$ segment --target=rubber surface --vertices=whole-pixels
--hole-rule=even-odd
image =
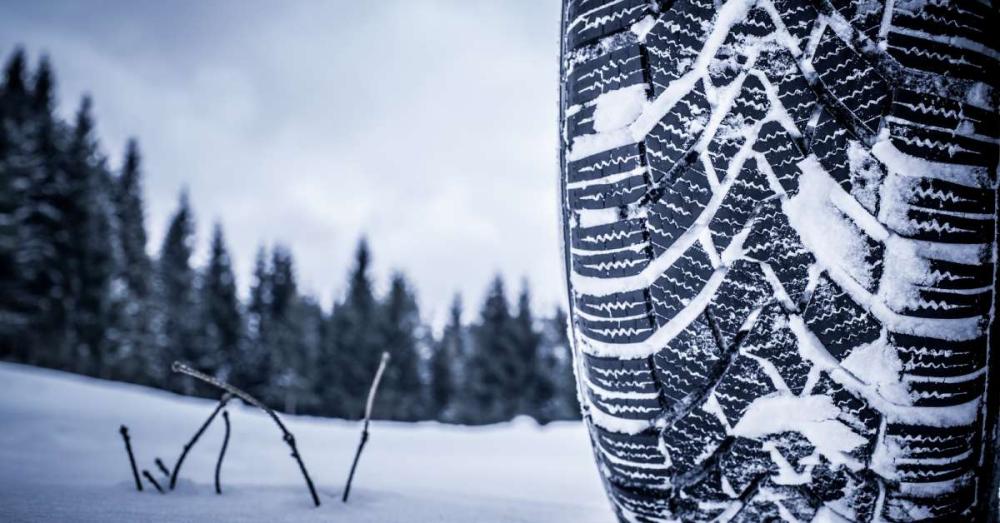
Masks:
[[[621,521],[986,521],[995,474],[996,387],[990,388],[990,327],[995,307],[998,136],[997,103],[997,9],[982,2],[903,1],[681,0],[658,2],[627,0],[567,0],[563,12],[561,119],[563,212],[574,347],[580,394],[599,469]]]

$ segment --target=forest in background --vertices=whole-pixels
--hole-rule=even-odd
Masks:
[[[214,396],[216,392],[169,370],[176,359],[242,387],[281,411],[354,419],[360,416],[365,395],[383,349],[392,355],[375,405],[376,418],[411,421],[430,420],[468,424],[492,423],[527,414],[540,422],[580,418],[563,310],[544,317],[533,314],[528,284],[524,282],[513,305],[499,276],[489,284],[487,295],[472,323],[463,322],[463,301],[456,295],[444,330],[435,334],[422,319],[412,285],[400,271],[392,274],[385,293],[376,293],[370,270],[370,252],[364,238],[357,244],[346,292],[328,310],[298,288],[293,251],[284,244],[259,247],[247,299],[241,299],[221,223],[214,225],[206,264],[193,265],[195,220],[186,194],[182,193],[161,244],[152,255],[147,248],[141,158],[136,140],[127,142],[121,166],[112,166],[97,140],[90,99],[85,96],[71,123],[57,117],[54,72],[44,56],[33,69],[20,48],[6,60],[0,92],[0,359],[158,387],[189,395]]]

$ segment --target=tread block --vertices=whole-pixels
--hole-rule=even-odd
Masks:
[[[961,381],[944,381],[940,378],[936,378],[916,380],[906,379],[907,387],[913,399],[913,404],[919,406],[942,407],[962,404],[973,400],[983,395],[985,391],[985,375],[981,374]]]
[[[594,254],[584,254],[572,253],[573,270],[580,275],[607,278],[631,276],[640,273],[648,264],[650,257],[650,250],[644,246],[639,248],[627,248],[609,252]]]
[[[808,3],[802,2],[799,0],[774,0],[773,3],[780,17],[782,22],[792,37],[796,39],[800,50],[805,48],[804,43],[808,38],[815,22],[818,18],[818,12]]]
[[[915,239],[946,243],[967,244],[990,244],[994,238],[995,223],[993,217],[988,215],[969,217],[940,212],[935,212],[915,207],[911,207],[904,212],[902,220],[898,215],[887,221],[890,226],[902,236]]]
[[[878,480],[874,474],[866,471],[859,473],[852,473],[842,466],[832,466],[826,459],[821,456],[819,465],[812,470],[813,483],[807,487],[809,492],[841,514],[855,514],[855,521],[872,521],[881,495]]]
[[[754,214],[761,201],[773,195],[771,188],[764,174],[760,172],[754,159],[750,158],[743,165],[737,178],[728,191],[708,226],[716,248],[720,253],[725,250],[735,235],[741,231]]]
[[[709,75],[714,85],[719,86],[730,84],[745,68],[748,58],[745,52],[753,46],[751,41],[771,35],[775,31],[775,27],[771,18],[763,8],[753,6],[746,14],[744,19],[732,26],[723,43],[709,64]]]
[[[681,474],[692,469],[704,461],[715,452],[726,438],[726,430],[715,415],[700,408],[695,408],[685,416],[663,431],[663,443],[669,454],[672,464],[677,472]]]
[[[966,375],[985,367],[988,344],[985,336],[970,340],[954,341],[896,333],[889,333],[888,340],[894,348],[903,365],[904,373],[920,376],[952,377]]]
[[[788,517],[794,518],[790,521],[811,522],[820,506],[797,488],[791,486],[779,485],[769,480],[765,480],[755,495],[748,500],[742,509],[731,521],[735,523],[754,523],[768,521],[789,521]]]
[[[972,521],[971,509],[975,500],[975,482],[970,479],[959,484],[955,491],[938,493],[932,497],[918,497],[905,494],[897,488],[888,488],[886,492],[883,516],[890,521],[912,521],[915,517],[927,521]]]
[[[741,350],[749,354],[766,360],[772,363],[785,383],[795,396],[801,394],[808,379],[811,364],[802,359],[798,350],[796,338],[788,326],[788,319],[782,312],[780,306],[773,305],[764,309],[741,345]]]
[[[648,192],[644,174],[637,174],[628,177],[623,180],[610,183],[599,183],[591,184],[581,188],[569,188],[569,207],[574,210],[611,208],[624,206],[638,202]]]
[[[971,50],[949,45],[912,35],[890,30],[887,36],[887,52],[904,67],[937,74],[983,82],[994,86],[998,85],[995,73],[996,61],[983,54]]]
[[[960,1],[948,2],[936,1],[930,2],[898,5],[894,7],[891,20],[891,26],[943,37],[961,37],[991,48],[996,49],[995,35],[991,32],[997,27],[997,14],[988,5],[973,1]]]
[[[649,337],[655,329],[652,318],[646,315],[633,318],[610,320],[602,320],[586,318],[578,318],[577,323],[583,333],[587,338],[608,343],[631,343],[643,341]]]
[[[808,126],[808,122],[814,112],[817,105],[817,97],[805,79],[792,54],[785,48],[763,50],[757,62],[769,80],[776,88],[779,99],[782,105],[792,118],[799,133],[804,135]]]
[[[593,387],[587,387],[587,395],[592,406],[598,409],[607,415],[616,418],[628,420],[646,420],[651,422],[660,412],[662,408],[657,398],[637,395],[631,395],[605,394]]]
[[[844,127],[835,118],[830,112],[823,110],[815,128],[810,146],[822,166],[846,191],[851,192],[851,167],[848,152],[853,135]]]
[[[711,467],[699,481],[680,489],[681,495],[676,497],[676,504],[675,515],[679,521],[705,523],[716,520],[728,507],[738,502],[727,494],[722,482],[722,475],[719,467]]]
[[[586,251],[605,251],[625,249],[644,246],[648,244],[645,222],[640,219],[627,219],[590,227],[574,227],[572,231],[571,245],[575,249]]]
[[[825,275],[823,275],[812,295],[812,299],[803,314],[803,318],[807,326],[816,336],[831,355],[839,361],[843,360],[856,346],[874,341],[880,336],[881,324],[867,311],[855,303],[847,293]]]
[[[654,96],[661,94],[671,82],[686,73],[694,62],[703,45],[703,39],[710,28],[717,9],[711,0],[676,0],[667,12],[661,15],[646,37],[649,63]]]
[[[879,121],[887,110],[890,101],[888,84],[866,61],[855,53],[831,28],[827,27],[822,35],[812,62],[822,84],[860,124],[870,133],[877,133],[879,126]]]
[[[883,16],[884,8],[884,4],[883,0],[875,0],[860,2],[853,0],[832,0],[831,2],[834,8],[847,20],[850,25],[870,39],[875,40],[879,32]]]
[[[945,291],[932,289],[920,288],[917,292],[917,298],[908,302],[906,307],[900,312],[910,316],[932,318],[967,318],[988,315],[992,304],[992,293],[989,289],[982,292],[970,293],[959,291]]]
[[[603,296],[598,296],[576,293],[574,303],[577,309],[587,315],[599,318],[616,319],[626,319],[638,316],[650,316],[652,312],[649,304],[648,293],[644,290],[637,290],[610,294]]]
[[[713,393],[730,425],[735,425],[752,402],[756,399],[767,395],[777,390],[758,362],[751,358],[741,354],[736,356],[714,389]]]
[[[593,437],[600,451],[620,461],[649,465],[667,465],[666,458],[659,447],[659,434],[651,429],[634,435],[613,432],[593,425]]]
[[[658,325],[664,325],[672,319],[689,304],[690,300],[696,296],[704,287],[708,279],[714,272],[710,258],[697,241],[689,247],[680,258],[659,277],[650,288],[650,296]]]
[[[928,210],[961,213],[993,214],[995,210],[994,192],[987,188],[971,187],[933,178],[924,178],[898,177],[896,187],[899,198],[904,202],[912,206]]]
[[[840,411],[837,419],[844,423],[860,436],[865,438],[869,442],[854,449],[851,453],[855,458],[864,463],[869,461],[877,438],[877,434],[881,421],[881,416],[879,412],[871,407],[862,397],[848,390],[842,385],[832,379],[824,371],[813,390],[812,394],[823,394],[829,396]]]
[[[626,487],[610,483],[607,488],[616,509],[623,514],[622,519],[642,523],[665,523],[670,520],[669,516],[671,512],[668,498],[662,491],[647,489],[639,487]]]
[[[576,65],[566,79],[566,87],[569,105],[583,104],[592,101],[606,93],[638,84],[646,84],[643,51],[637,43],[595,57]]]
[[[753,311],[772,299],[773,291],[758,263],[740,259],[733,262],[721,284],[706,309],[711,313],[728,347],[734,342],[738,332]]]
[[[572,143],[573,138],[587,134],[592,134],[595,132],[593,119],[596,105],[592,104],[582,105],[575,113],[566,115],[566,124],[567,142]]]
[[[744,81],[738,95],[708,146],[708,155],[716,172],[723,178],[728,169],[731,160],[746,140],[746,128],[752,126],[765,116],[770,106],[765,89],[761,81],[755,76],[748,76]]]
[[[899,448],[901,460],[934,460],[943,461],[952,460],[965,454],[970,450],[975,450],[976,433],[978,429],[976,424],[962,425],[946,427],[895,423],[887,423],[885,431],[887,442]]]
[[[629,393],[658,394],[658,388],[653,379],[654,376],[647,359],[622,359],[614,357],[600,357],[584,354],[584,367],[590,382],[610,392]]]
[[[776,199],[761,203],[750,234],[744,244],[745,253],[750,258],[766,263],[772,268],[781,284],[793,303],[798,304],[803,300],[810,266],[815,263],[815,258],[803,245],[798,234],[788,221],[787,216],[783,213],[780,202]]]
[[[955,131],[962,135],[977,134],[992,137],[998,136],[998,124],[992,112],[960,101],[903,88],[896,88],[893,93],[893,101],[891,106],[890,115],[901,120],[905,120],[919,126],[932,126]]]
[[[927,127],[908,125],[898,122],[890,122],[889,126],[891,142],[901,151],[913,156],[934,162],[988,167],[993,171],[996,167],[999,150],[997,144]]]
[[[797,164],[805,159],[805,155],[789,134],[778,121],[769,121],[762,126],[757,140],[754,144],[754,150],[763,154],[768,164],[778,179],[782,187],[789,196],[795,195],[798,191],[798,179],[802,174]]]
[[[568,184],[574,184],[593,181],[613,176],[620,176],[626,173],[635,172],[641,172],[644,165],[643,160],[643,154],[638,144],[630,144],[567,163]]]
[[[974,289],[991,286],[993,275],[993,263],[985,263],[975,265],[963,264],[942,260],[930,259],[929,263],[930,273],[928,282],[929,286],[941,289]]]
[[[710,106],[705,96],[703,87],[699,81],[692,90],[678,101],[661,119],[647,135],[644,140],[647,161],[653,183],[660,183],[696,142],[708,121],[710,113]]]
[[[689,397],[705,387],[715,373],[722,355],[709,327],[701,321],[695,321],[671,340],[667,345],[653,356],[653,367],[657,380],[660,385],[667,408],[682,403]]]
[[[709,182],[700,162],[692,162],[685,172],[664,189],[660,197],[648,208],[647,223],[653,255],[658,256],[670,247],[678,237],[688,230],[700,215],[711,198],[712,192]]]
[[[628,28],[634,23],[650,12],[650,3],[646,0],[571,0],[567,4],[567,24],[565,32],[570,49],[583,45]]]

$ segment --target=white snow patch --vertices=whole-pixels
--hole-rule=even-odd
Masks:
[[[633,122],[642,112],[647,103],[645,84],[637,84],[625,88],[612,91],[600,95],[596,100],[593,121],[595,132],[602,133],[612,131],[623,128]]]
[[[833,463],[846,465],[854,469],[861,466],[846,453],[866,443],[866,439],[852,431],[847,425],[835,418],[841,413],[828,396],[814,395],[800,397],[786,395],[759,397],[749,406],[741,419],[733,429],[732,434],[749,438],[759,438],[771,434],[789,431],[801,433],[824,456]]]
[[[895,350],[888,342],[884,333],[878,340],[857,347],[841,362],[841,366],[862,381],[874,388],[877,393],[891,402],[899,404],[910,404],[912,400],[910,394],[900,379],[904,367]]]
[[[658,20],[651,15],[647,15],[632,25],[630,29],[632,33],[636,35],[637,39],[640,43],[645,42],[646,37]]]
[[[272,421],[263,412],[231,403],[232,433],[222,470],[222,496],[215,494],[212,481],[223,430],[217,419],[186,458],[175,493],[163,496],[150,489],[136,493],[118,427],[122,422],[129,427],[138,466],[159,475],[151,462],[160,455],[169,465],[217,402],[184,397],[154,389],[0,362],[0,419],[5,420],[0,435],[0,521],[225,521],[270,522],[276,521],[378,523],[390,521],[483,522],[537,521],[598,523],[614,520],[597,473],[586,428],[582,423],[554,423],[541,427],[529,420],[479,427],[375,421],[352,488],[350,504],[340,503],[340,496],[361,430],[357,422],[301,416],[281,416],[294,435],[323,504],[314,509],[301,475]]]

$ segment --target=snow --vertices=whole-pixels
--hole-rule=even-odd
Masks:
[[[840,412],[829,396],[811,395],[802,397],[786,395],[758,397],[749,407],[732,431],[733,435],[751,438],[759,438],[766,435],[789,431],[798,432],[805,436],[818,451],[833,463],[853,466],[857,465],[847,453],[866,442],[864,438],[854,432],[842,422],[836,419]]]
[[[478,428],[447,426],[435,423],[375,422],[346,506],[339,499],[360,432],[359,423],[306,417],[284,416],[318,489],[323,506],[313,508],[305,484],[271,420],[255,409],[231,404],[232,433],[222,472],[223,496],[214,495],[212,477],[223,430],[221,423],[211,426],[186,459],[176,491],[162,496],[150,488],[136,493],[118,427],[127,424],[138,464],[160,478],[152,461],[158,455],[170,466],[182,447],[211,411],[215,402],[182,397],[142,387],[5,363],[0,366],[0,419],[5,420],[0,436],[0,521],[192,521],[196,520],[389,522],[400,521],[606,522],[614,520],[594,465],[586,430],[581,423],[558,423],[539,428],[531,419]]]
[[[614,90],[603,94],[596,99],[593,120],[593,125],[596,132],[601,133],[623,128],[633,122],[642,112],[647,102],[645,84],[637,84],[621,89]]]

